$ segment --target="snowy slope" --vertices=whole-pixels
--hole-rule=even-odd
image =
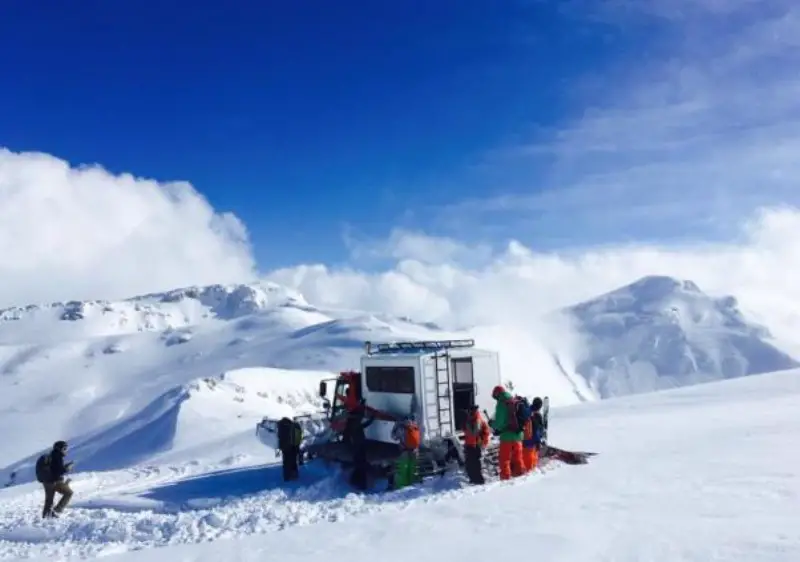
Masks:
[[[161,293],[138,296],[120,301],[74,301],[35,305],[18,306],[0,310],[0,343],[8,345],[37,343],[43,344],[107,336],[116,336],[146,331],[174,330],[221,320],[231,320],[256,313],[268,311],[278,315],[290,326],[295,322],[300,327],[329,319],[308,305],[301,295],[277,284],[266,282],[257,282],[249,284],[181,288]]]
[[[773,345],[771,335],[766,328],[747,321],[739,310],[734,297],[713,298],[705,294],[692,281],[680,281],[669,277],[651,276],[586,302],[570,307],[566,312],[575,318],[577,328],[584,340],[581,356],[576,358],[575,370],[585,378],[591,388],[601,397],[624,395],[798,367],[800,363]]]
[[[800,559],[800,530],[796,518],[800,489],[800,456],[793,444],[800,440],[800,371],[790,371],[584,404],[553,411],[550,440],[566,448],[597,450],[600,454],[587,466],[549,466],[546,470],[506,483],[467,489],[449,478],[384,496],[351,493],[337,479],[316,468],[304,467],[301,485],[280,486],[276,469],[213,469],[193,478],[165,470],[124,471],[78,475],[75,485],[78,495],[74,510],[62,520],[41,522],[35,518],[41,495],[34,484],[0,491],[0,557],[7,559],[110,555],[119,562],[158,561],[280,560],[309,562],[327,560],[346,549],[348,558],[371,559],[379,552],[383,561],[493,559],[519,556],[520,546],[534,548],[538,558],[569,561],[646,560],[657,562],[724,560],[793,561]]]
[[[251,430],[269,410],[271,402],[256,399],[235,403],[240,395],[252,397],[262,392],[288,402],[297,391],[305,397],[304,409],[312,408],[318,380],[340,370],[356,367],[365,340],[378,341],[433,339],[474,336],[482,346],[500,350],[504,375],[526,392],[549,393],[557,405],[578,402],[573,383],[555,368],[532,368],[553,361],[548,355],[532,356],[533,345],[504,330],[481,327],[470,333],[449,333],[405,319],[357,311],[322,310],[308,304],[300,294],[266,282],[247,285],[194,287],[113,302],[62,303],[12,308],[0,312],[0,435],[23,435],[0,440],[0,483],[30,481],[32,461],[55,440],[62,437],[75,445],[83,470],[120,469],[147,463],[170,463],[191,448],[205,450],[208,463],[234,459],[243,464],[263,457],[263,447],[248,436],[235,446],[220,448],[202,443],[200,436],[219,443]],[[272,367],[245,378],[240,369]],[[196,440],[183,438],[191,432],[199,433]],[[218,409],[226,415],[213,416]]]
[[[13,435],[24,427],[24,438],[0,440],[0,482],[6,482],[13,471],[17,482],[29,480],[31,459],[58,437],[84,446],[85,469],[120,468],[146,462],[161,462],[182,442],[171,437],[176,420],[202,401],[208,381],[238,369],[253,367],[315,371],[314,375],[297,374],[306,390],[313,392],[317,380],[331,372],[356,367],[364,340],[378,341],[475,337],[479,346],[500,351],[503,376],[525,395],[549,394],[555,406],[572,404],[602,396],[694,382],[720,376],[700,369],[707,350],[748,360],[752,367],[753,349],[768,359],[773,349],[760,341],[766,332],[748,325],[736,314],[732,301],[716,301],[673,281],[658,284],[658,277],[572,309],[592,338],[586,360],[568,353],[557,354],[527,332],[503,326],[484,326],[456,333],[404,319],[358,311],[320,309],[306,302],[302,295],[270,282],[226,286],[192,287],[113,302],[61,303],[0,310],[0,435]],[[262,453],[245,440],[238,453],[229,449],[215,457],[214,463],[233,456],[247,462]],[[257,402],[237,413],[243,427],[252,427],[268,407]],[[773,354],[775,361],[761,361],[761,369],[794,365],[785,356]],[[157,429],[159,437],[144,445],[128,443]],[[251,394],[264,391],[261,381],[239,385]],[[686,356],[695,360],[688,374],[680,370]],[[134,427],[140,428],[133,438],[117,438]],[[628,365],[634,359],[633,367],[615,370],[614,364]],[[229,428],[227,436],[240,430]],[[196,422],[207,427],[212,421]]]

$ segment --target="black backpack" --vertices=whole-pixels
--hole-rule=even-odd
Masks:
[[[292,446],[293,440],[294,421],[287,417],[283,417],[277,424],[278,442],[278,448],[281,450],[285,450]]]
[[[291,441],[293,446],[298,447],[302,444],[303,438],[303,429],[300,423],[294,421],[292,428],[292,439]]]
[[[519,397],[517,402],[516,407],[515,413],[517,418],[517,422],[520,428],[524,428],[526,423],[531,419],[532,414],[532,410],[531,405],[527,398],[523,397]]]
[[[38,482],[43,483],[51,481],[52,477],[50,464],[51,460],[50,454],[42,454],[37,460],[35,467],[36,478]]]
[[[514,396],[508,403],[508,419],[506,431],[517,432],[522,431],[531,414],[530,406],[527,402],[527,400],[519,396]]]

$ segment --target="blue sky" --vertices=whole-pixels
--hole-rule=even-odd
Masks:
[[[659,240],[722,236],[756,205],[797,200],[792,152],[773,149],[796,139],[794,97],[775,93],[795,59],[785,44],[769,40],[769,25],[782,24],[788,42],[797,28],[790,3],[777,0],[764,9],[736,0],[729,12],[714,1],[610,1],[602,11],[585,2],[438,0],[326,2],[187,2],[167,1],[50,3],[14,0],[0,7],[0,71],[6,79],[0,93],[0,145],[16,151],[40,150],[75,163],[99,163],[111,171],[170,180],[189,180],[218,210],[234,212],[249,228],[261,269],[303,262],[342,262],[360,242],[388,236],[395,227],[468,241],[498,243],[511,237],[543,249],[648,239]],[[747,154],[747,174],[731,167]]]

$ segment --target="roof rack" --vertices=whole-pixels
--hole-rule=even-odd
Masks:
[[[394,342],[373,344],[369,341],[365,342],[366,351],[368,355],[375,354],[405,352],[410,353],[432,351],[455,348],[465,348],[474,347],[475,343],[474,339],[465,339],[461,340],[442,340],[420,341]]]

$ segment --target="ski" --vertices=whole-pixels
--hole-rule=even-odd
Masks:
[[[548,443],[548,435],[549,413],[549,396],[545,396],[543,399],[542,411],[543,429],[543,437],[542,439],[544,443]]]

